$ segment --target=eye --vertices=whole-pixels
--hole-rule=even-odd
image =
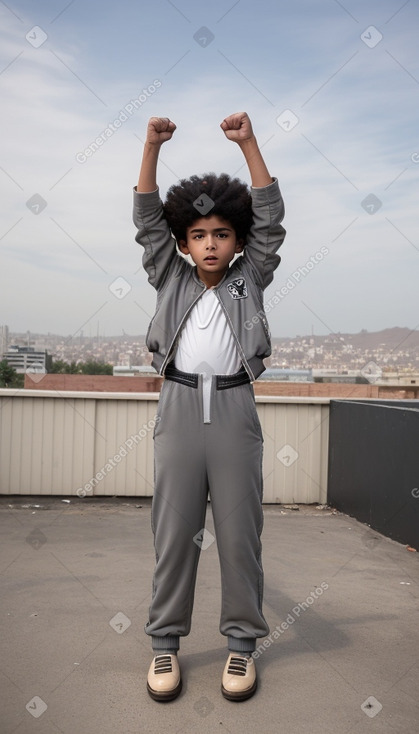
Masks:
[[[218,233],[218,237],[222,239],[224,239],[228,237],[228,234],[226,233],[220,232],[222,233]]]

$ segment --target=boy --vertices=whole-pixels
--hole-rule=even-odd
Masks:
[[[138,229],[136,241],[144,247],[143,265],[158,295],[156,311],[147,333],[147,346],[153,354],[153,365],[164,378],[158,409],[160,419],[155,430],[155,487],[151,513],[156,555],[151,606],[145,632],[150,635],[155,656],[148,672],[147,689],[153,700],[172,701],[180,692],[182,684],[177,655],[180,637],[189,634],[196,576],[209,493],[221,568],[222,600],[220,632],[227,637],[229,654],[222,678],[222,693],[228,700],[243,701],[255,693],[257,682],[253,653],[257,640],[270,632],[262,613],[263,572],[261,563],[262,497],[262,436],[251,384],[264,370],[263,359],[270,355],[270,336],[263,310],[263,293],[281,259],[276,253],[286,234],[280,223],[285,212],[277,181],[270,176],[261,154],[247,113],[230,114],[220,125],[227,138],[238,144],[244,156],[252,179],[251,195],[246,184],[225,175],[193,176],[170,188],[164,208],[160,199],[155,175],[161,145],[171,138],[177,126],[167,118],[150,118],[138,183],[134,196],[134,222]],[[177,253],[173,233],[182,254],[191,256],[194,266]],[[230,265],[236,253],[243,253]]]

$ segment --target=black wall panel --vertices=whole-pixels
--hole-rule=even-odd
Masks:
[[[370,525],[373,529],[402,543],[411,545],[419,550],[419,401],[337,401],[330,402],[329,464],[328,477],[328,504]]]

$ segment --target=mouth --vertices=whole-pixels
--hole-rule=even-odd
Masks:
[[[216,256],[210,255],[204,258],[205,263],[206,262],[217,262],[218,260],[218,258]]]

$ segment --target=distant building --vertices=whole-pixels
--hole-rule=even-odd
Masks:
[[[383,374],[379,382],[382,384],[401,385],[399,386],[419,385],[419,372],[402,373],[396,372],[390,372]]]
[[[325,383],[348,384],[369,384],[372,382],[377,382],[374,380],[369,380],[364,376],[360,374],[356,375],[342,374],[340,373],[335,375],[318,375],[313,379],[317,383]]]
[[[286,381],[295,382],[313,382],[313,373],[311,369],[297,369],[277,368],[271,367],[273,368],[267,368],[262,374],[259,379],[264,380],[278,381],[282,382]]]
[[[46,350],[36,350],[32,347],[13,345],[4,353],[3,357],[8,363],[12,367],[16,370],[17,374],[35,373],[36,374],[47,374],[50,358]]]
[[[9,330],[7,325],[3,325],[1,326],[0,327],[0,359],[4,358],[4,356],[8,349],[9,334]]]
[[[154,378],[157,374],[156,371],[152,366],[148,365],[129,366],[127,365],[118,365],[113,367],[113,376],[147,376],[152,375]]]

